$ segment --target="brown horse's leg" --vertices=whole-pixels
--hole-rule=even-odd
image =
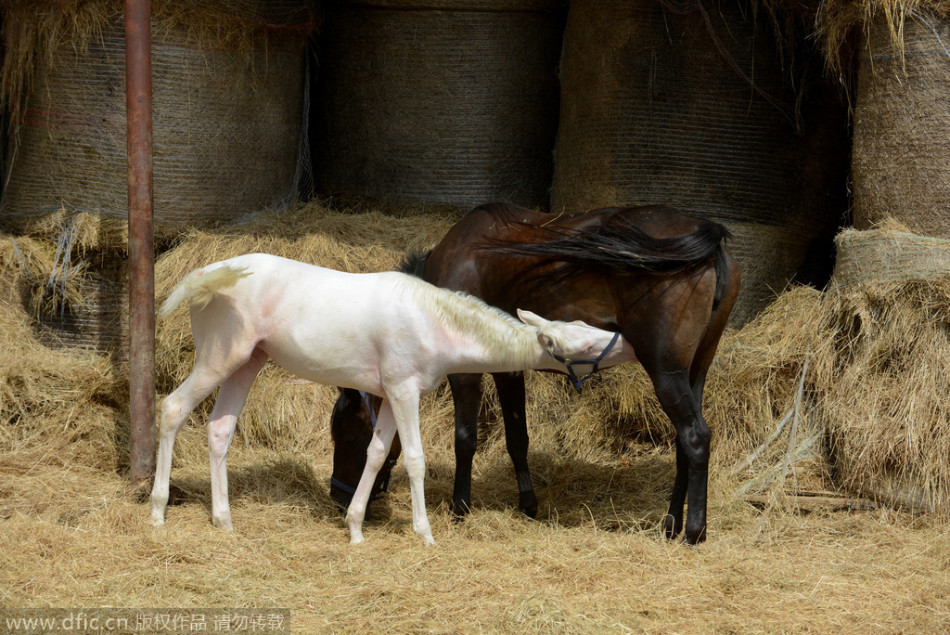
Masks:
[[[704,419],[688,378],[688,370],[682,369],[677,371],[652,374],[656,393],[661,405],[677,431],[677,471],[668,515],[663,525],[668,538],[676,537],[683,526],[683,503],[688,503],[684,540],[691,545],[706,539],[706,512],[709,456],[711,433]]]
[[[538,501],[534,491],[527,462],[529,439],[526,422],[525,394],[524,373],[499,373],[493,375],[505,424],[506,446],[514,467],[519,491],[519,507],[524,514],[531,518],[535,518],[538,510]]]
[[[667,539],[672,540],[681,533],[683,525],[683,515],[687,491],[689,471],[689,462],[687,454],[681,447],[679,434],[677,436],[675,445],[676,449],[676,470],[668,513],[664,519],[664,533]]]
[[[450,374],[448,377],[453,397],[455,416],[455,443],[456,465],[452,507],[455,515],[460,518],[469,512],[471,505],[472,464],[477,446],[477,432],[478,416],[482,395],[480,374]]]

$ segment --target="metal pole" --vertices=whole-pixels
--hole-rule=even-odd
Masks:
[[[129,305],[130,415],[131,435],[130,446],[131,480],[136,486],[152,478],[155,468],[155,367],[154,266],[152,163],[152,99],[151,74],[150,0],[125,0],[126,66],[129,184],[128,240],[129,244]]]

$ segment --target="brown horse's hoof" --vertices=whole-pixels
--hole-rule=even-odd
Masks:
[[[536,519],[538,511],[538,501],[533,493],[529,496],[522,496],[519,502],[519,509],[524,515],[532,519]]]
[[[684,533],[683,540],[684,543],[690,545],[697,545],[706,541],[706,527],[704,526],[698,531],[690,531],[689,529]]]

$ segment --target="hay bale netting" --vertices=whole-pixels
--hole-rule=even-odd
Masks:
[[[821,382],[822,398],[815,403],[827,429],[836,480],[843,488],[893,504],[950,515],[950,409],[947,402],[947,379],[950,375],[950,241],[918,236],[893,225],[869,231],[845,231],[838,239],[839,260],[825,301],[824,318],[835,334],[832,349],[834,358]]]
[[[231,17],[225,8],[206,2],[208,28],[188,24],[189,13],[176,14],[175,3],[158,3],[153,19],[152,58],[155,220],[158,233],[174,233],[183,225],[224,221],[296,195],[304,112],[304,47],[308,26],[267,31],[264,24],[245,23],[247,1],[237,4],[242,11]],[[18,41],[15,46],[36,48],[7,55],[7,64],[36,59],[23,95],[5,95],[13,106],[6,187],[0,209],[0,223],[19,233],[43,215],[62,208],[120,218],[127,216],[127,158],[125,104],[125,50],[122,2],[98,2],[100,14],[84,16],[87,24],[45,24],[49,32],[35,31],[36,41]],[[34,12],[22,2],[5,4],[4,27],[9,40],[29,28],[19,22],[33,20]],[[39,48],[43,37],[54,40],[47,51]]]
[[[39,15],[36,3],[12,2],[3,4],[3,25],[7,47],[4,70],[4,98],[11,110],[11,132],[0,212],[0,224],[14,234],[46,239],[74,258],[61,263],[63,269],[82,273],[71,305],[78,313],[49,314],[41,325],[52,341],[109,349],[123,337],[119,329],[127,297],[123,260],[125,233],[115,229],[124,227],[128,204],[123,3],[101,0],[91,2],[56,2]],[[245,1],[178,4],[154,2],[152,56],[155,232],[160,242],[173,237],[185,226],[217,223],[295,197],[305,157],[301,153],[304,124],[304,46],[312,21],[272,29],[269,22],[313,16],[309,3],[299,0],[294,5]],[[110,242],[73,249],[65,228],[77,216],[110,229],[98,234]]]
[[[687,0],[675,3],[652,0],[597,2],[582,0],[571,3],[562,56],[562,97],[551,208],[576,211],[605,206],[665,203],[696,211],[727,224],[737,237],[730,244],[743,269],[743,286],[730,324],[743,325],[792,280],[823,283],[830,272],[832,239],[847,206],[847,110],[832,88],[813,78],[822,72],[809,49],[799,45],[783,59],[768,22],[751,18],[756,13],[744,2],[731,0],[715,3]],[[797,95],[785,79],[794,72],[799,80]]]
[[[925,12],[907,12],[897,25],[903,29],[895,35],[892,24],[882,17],[871,20],[865,26],[858,64],[857,93],[854,114],[854,139],[852,163],[855,226],[863,230],[888,217],[898,220],[917,233],[950,239],[950,134],[950,102],[946,99],[950,89],[950,18],[941,18]]]
[[[547,207],[558,106],[557,65],[563,26],[563,2],[555,0],[354,0],[329,3],[322,36],[319,93],[314,126],[314,175],[318,193],[368,194],[386,198],[431,201],[468,207],[495,199],[531,206]]]

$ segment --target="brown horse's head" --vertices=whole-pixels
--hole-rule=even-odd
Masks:
[[[379,397],[368,395],[352,389],[340,388],[340,395],[334,407],[331,417],[331,433],[334,445],[333,468],[330,484],[330,496],[343,511],[348,507],[365,467],[367,450],[373,433],[375,417],[381,402]],[[378,497],[380,492],[387,489],[391,471],[401,451],[399,440],[397,435],[393,441],[389,456],[378,475],[371,491],[371,501]]]

